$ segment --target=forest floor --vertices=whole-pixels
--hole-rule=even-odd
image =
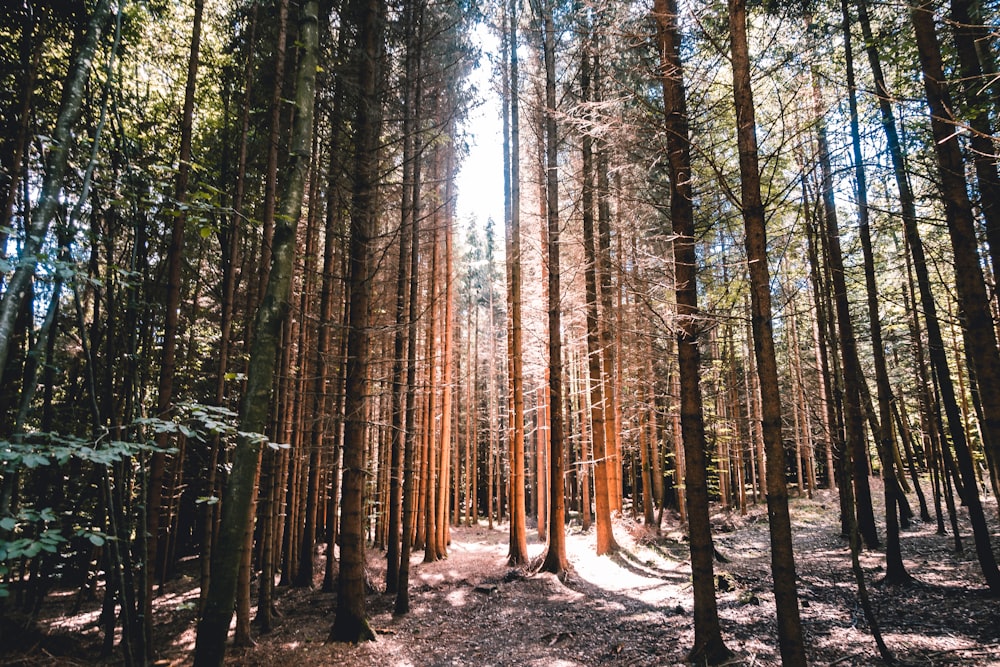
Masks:
[[[249,648],[230,648],[227,664],[254,666],[432,666],[469,665],[565,667],[600,665],[681,665],[693,642],[692,599],[687,545],[678,521],[665,517],[663,532],[656,536],[628,519],[615,520],[615,536],[622,549],[609,558],[594,556],[594,529],[584,534],[575,523],[568,528],[567,550],[572,569],[566,580],[506,566],[507,526],[452,527],[448,559],[425,564],[416,552],[411,567],[411,614],[393,617],[393,596],[372,592],[367,605],[378,640],[357,646],[326,643],[336,596],[316,590],[277,588],[278,627]],[[952,665],[1000,666],[1000,603],[986,591],[968,530],[964,528],[965,553],[954,553],[952,537],[937,536],[935,523],[915,523],[902,534],[905,564],[918,583],[904,587],[878,585],[885,557],[878,551],[864,552],[861,558],[874,608],[887,644],[903,665],[938,666]],[[809,663],[819,665],[881,665],[860,605],[845,542],[839,536],[837,495],[823,490],[812,499],[792,498],[792,513],[802,619]],[[735,655],[732,665],[779,665],[769,566],[769,540],[765,507],[753,506],[747,516],[723,512],[713,516],[718,555],[728,562],[716,561],[719,611],[726,643]],[[38,620],[35,639],[0,644],[0,665],[109,665],[97,659],[99,601],[72,617],[66,611],[76,593],[50,594]],[[179,576],[157,597],[155,629],[159,665],[189,665],[194,645],[194,605],[198,592],[194,577]],[[384,554],[370,548],[368,572],[373,583],[383,581]],[[995,546],[1000,542],[995,501],[985,503]],[[529,553],[536,564],[546,546],[529,530]]]

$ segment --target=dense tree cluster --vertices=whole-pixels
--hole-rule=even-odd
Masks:
[[[887,582],[909,584],[901,526],[931,520],[956,546],[970,529],[985,585],[1000,594],[1000,577],[981,494],[1000,492],[1000,310],[994,274],[1000,260],[1000,178],[995,131],[1000,115],[995,3],[988,0],[893,2],[645,2],[349,0],[17,1],[0,11],[0,613],[33,614],[53,587],[101,588],[106,653],[142,665],[156,652],[151,601],[184,560],[197,557],[201,579],[195,664],[220,665],[233,614],[238,645],[273,627],[275,585],[319,585],[338,594],[330,641],[374,640],[366,609],[365,551],[384,550],[396,613],[408,612],[411,553],[430,561],[446,558],[453,524],[507,524],[510,566],[528,567],[528,528],[547,541],[541,570],[566,573],[565,525],[595,526],[597,554],[614,553],[613,515],[632,513],[651,532],[675,518],[690,532],[696,661],[715,663],[729,658],[716,607],[710,502],[731,513],[767,503],[780,655],[789,666],[807,661],[798,608],[788,495],[835,487],[865,609],[870,613],[857,550],[885,548]],[[506,205],[489,219],[458,219],[456,177],[466,155],[466,118],[478,95],[500,100],[504,165],[475,165],[483,178],[503,183]],[[475,67],[492,68],[492,88],[475,91],[468,78]],[[881,477],[886,516],[874,516],[871,476]],[[497,52],[481,52],[474,36],[489,31]]]

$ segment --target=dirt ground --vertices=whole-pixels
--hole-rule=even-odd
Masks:
[[[444,667],[454,665],[566,667],[601,665],[680,665],[693,642],[692,597],[687,549],[680,524],[665,517],[662,535],[650,534],[629,519],[616,520],[615,536],[622,549],[612,557],[595,557],[593,530],[584,534],[575,523],[568,528],[568,555],[573,570],[566,580],[506,567],[507,525],[452,528],[448,559],[424,565],[415,553],[411,568],[412,613],[402,617],[392,616],[392,596],[372,592],[367,603],[378,640],[357,646],[324,643],[334,616],[335,596],[314,590],[278,588],[278,627],[250,648],[230,648],[229,665],[302,667],[326,665]],[[871,596],[886,642],[902,664],[939,667],[949,665],[1000,666],[1000,603],[987,594],[967,527],[964,553],[954,553],[952,538],[935,535],[935,524],[916,523],[902,534],[905,564],[918,583],[907,587],[878,586],[884,556],[876,551],[861,555]],[[811,499],[793,499],[792,510],[801,610],[809,662],[818,665],[880,665],[877,652],[858,600],[847,548],[838,534],[836,495],[823,491]],[[758,505],[745,516],[720,513],[713,517],[720,561],[716,563],[719,609],[727,645],[736,655],[731,665],[778,665],[774,604],[770,580],[766,510]],[[36,642],[11,654],[0,648],[0,665],[95,665],[99,644],[97,603],[71,618],[65,611],[74,593],[51,595],[42,611]],[[194,643],[195,579],[181,575],[157,598],[156,641],[161,665],[189,665]],[[383,581],[384,554],[369,550],[369,572],[374,582]],[[1000,540],[996,505],[991,498],[987,505],[995,546]],[[545,550],[535,531],[529,531],[529,553],[535,561]]]

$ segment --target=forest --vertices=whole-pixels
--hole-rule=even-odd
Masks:
[[[807,665],[1000,665],[1000,292],[1000,4],[994,0],[486,0],[11,0],[0,5],[0,664],[17,665]]]

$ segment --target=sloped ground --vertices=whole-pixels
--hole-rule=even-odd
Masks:
[[[276,631],[258,638],[256,647],[230,649],[230,665],[291,666],[329,665],[370,666],[522,665],[565,667],[600,665],[680,665],[693,640],[690,574],[681,527],[666,520],[662,537],[645,533],[641,525],[625,519],[616,521],[615,534],[622,549],[612,557],[593,556],[594,533],[583,534],[577,525],[569,527],[568,554],[573,570],[564,582],[550,576],[506,567],[506,525],[490,531],[484,525],[452,528],[448,559],[425,565],[416,553],[411,566],[412,613],[400,618],[392,617],[392,596],[372,593],[368,609],[379,640],[358,646],[326,644],[336,597],[316,590],[279,589],[277,605],[281,614]],[[936,536],[934,524],[915,524],[902,535],[905,563],[918,584],[902,588],[877,586],[883,557],[878,551],[861,555],[873,602],[888,646],[905,664],[1000,666],[1000,605],[984,588],[969,534],[964,554],[954,554],[952,537]],[[802,616],[810,664],[874,665],[881,664],[857,598],[848,551],[839,536],[836,495],[824,491],[812,499],[792,500]],[[779,663],[770,579],[767,522],[764,507],[754,507],[746,517],[724,513],[713,516],[719,555],[729,562],[716,562],[720,616],[728,645],[736,654],[732,665],[773,665]],[[0,664],[92,665],[99,646],[95,607],[70,618],[64,615],[73,593],[49,598],[35,638],[22,640],[19,653],[5,655],[0,644]],[[188,665],[194,641],[194,579],[181,577],[158,599],[157,636],[161,664]],[[369,552],[369,571],[374,582],[381,582],[385,567],[382,553]],[[986,503],[996,545],[1000,539],[995,502]],[[529,532],[529,554],[537,560],[546,546]]]

